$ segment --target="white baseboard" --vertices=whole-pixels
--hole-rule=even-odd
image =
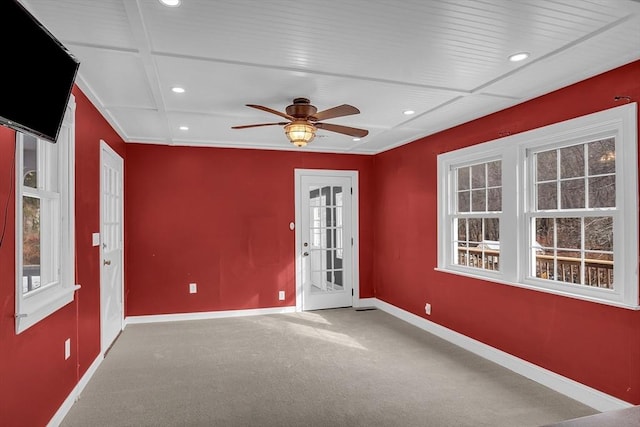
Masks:
[[[205,312],[185,313],[154,315],[130,316],[125,318],[125,325],[133,324],[151,323],[190,320],[201,320],[223,318],[273,314],[286,313],[291,313],[296,311],[296,306],[288,306],[286,307],[267,308],[257,309],[236,310],[216,311]]]
[[[374,299],[372,305],[402,320],[476,354],[554,390],[595,409],[602,412],[632,407],[632,404],[560,375],[471,338],[378,299]]]
[[[61,423],[86,386],[97,370],[104,358],[103,354],[99,354],[68,396],[51,419],[47,425],[47,427],[58,427]]]
[[[354,308],[358,308],[375,307],[376,299],[377,298],[361,298],[363,299],[358,299],[354,301]]]

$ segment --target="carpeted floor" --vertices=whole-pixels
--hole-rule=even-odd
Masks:
[[[597,411],[434,336],[378,310],[337,309],[311,312],[208,320],[129,325],[123,332],[63,422],[62,427],[143,426],[467,426],[515,427],[536,426],[597,413]]]

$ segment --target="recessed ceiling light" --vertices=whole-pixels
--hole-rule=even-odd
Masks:
[[[403,114],[407,115],[411,115],[415,114],[415,111],[413,110],[407,110],[403,111]]]
[[[354,138],[351,140],[356,142],[361,140],[361,138],[356,138],[358,137]]]
[[[509,60],[512,62],[518,62],[526,59],[529,57],[529,53],[525,52],[521,52],[509,56]]]
[[[183,131],[185,131],[189,130],[189,127],[187,126],[180,126],[179,129]]]
[[[180,5],[181,4],[181,0],[160,0],[161,3],[166,6],[171,7],[176,7]]]
[[[173,87],[171,90],[175,93],[184,93],[185,91],[185,89],[181,87]]]

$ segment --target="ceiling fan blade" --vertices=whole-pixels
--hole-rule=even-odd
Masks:
[[[368,135],[368,130],[360,129],[346,126],[324,123],[316,123],[314,124],[317,128],[334,132],[345,134],[353,137],[357,137],[361,138]]]
[[[296,119],[295,118],[289,115],[279,111],[264,106],[252,104],[246,104],[246,106],[258,109],[264,111],[272,113],[292,121]]]
[[[313,116],[309,117],[310,120],[317,121],[346,116],[355,114],[359,114],[360,112],[357,108],[347,104],[342,105],[338,106],[315,113]]]
[[[278,122],[276,123],[267,123],[255,124],[245,125],[233,126],[232,129],[242,129],[256,127],[268,126],[277,125],[285,125],[289,123],[290,122]]]

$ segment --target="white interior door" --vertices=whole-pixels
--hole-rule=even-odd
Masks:
[[[100,181],[101,195],[100,217],[101,221],[100,231],[101,279],[101,348],[103,354],[107,351],[123,328],[124,311],[123,304],[123,159],[102,140],[101,145],[101,177]]]
[[[298,208],[297,223],[298,227],[297,238],[297,263],[299,267],[298,279],[302,310],[311,310],[352,306],[354,297],[354,228],[353,191],[357,189],[352,172],[334,171],[296,171],[298,192],[297,201]]]

